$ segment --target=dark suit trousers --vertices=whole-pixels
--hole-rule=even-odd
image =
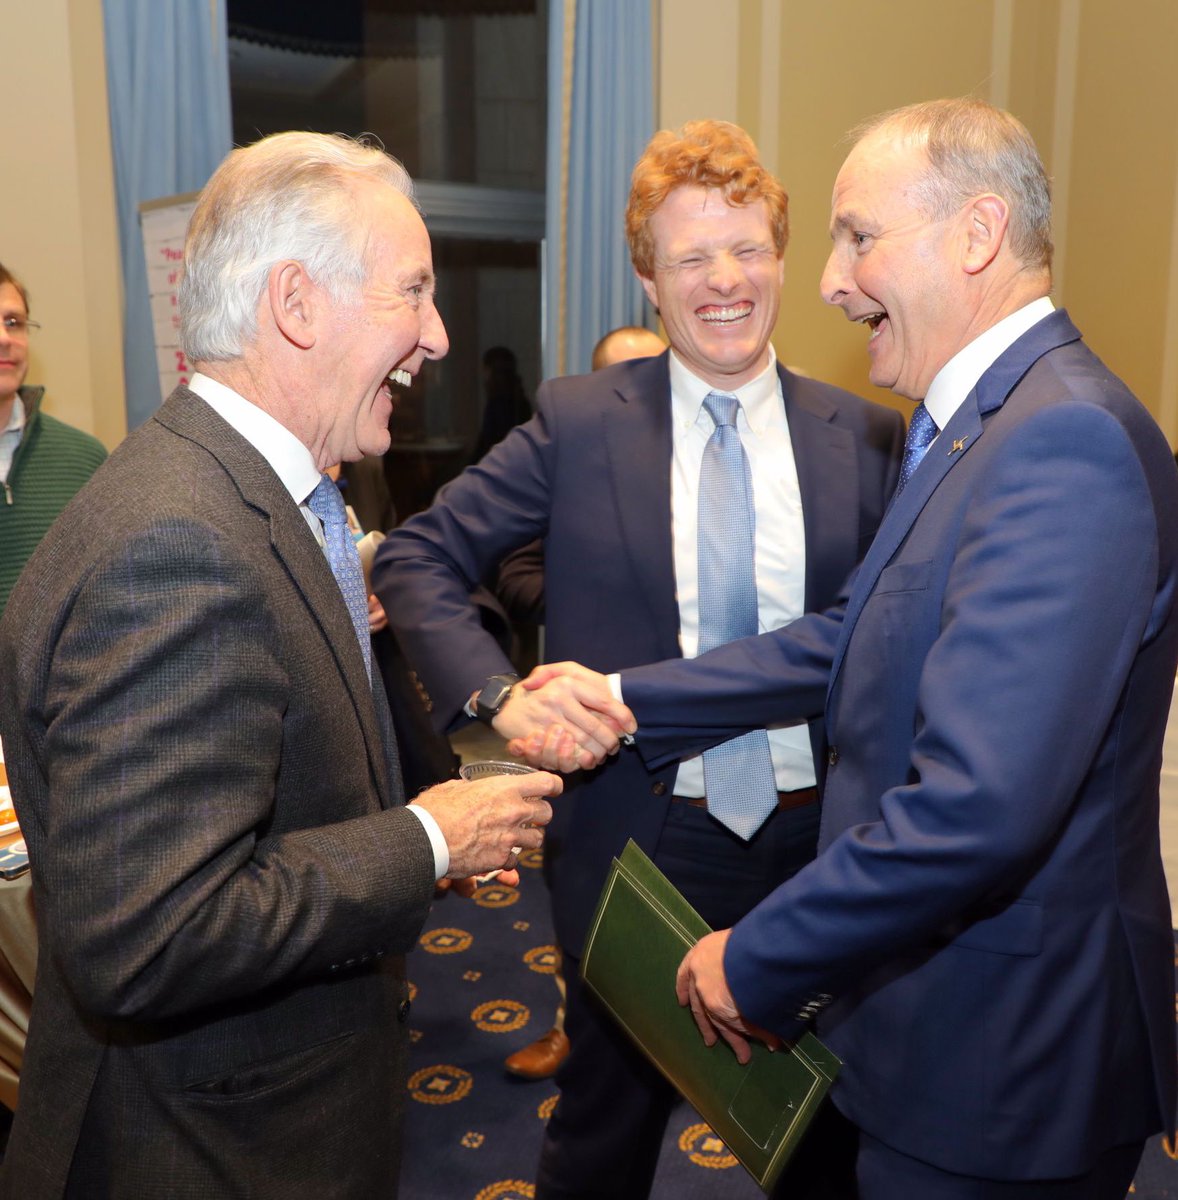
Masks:
[[[590,1200],[642,1200],[649,1195],[664,1132],[677,1095],[581,984],[578,960],[565,953],[562,967],[568,990],[565,1028],[572,1048],[556,1077],[561,1096],[548,1125],[537,1177],[536,1200]],[[714,929],[727,928],[814,857],[818,829],[819,805],[774,814],[751,842],[745,843],[713,820],[704,809],[673,802],[654,858],[656,863]]]
[[[1124,1200],[1144,1150],[1144,1143],[1113,1147],[1100,1156],[1090,1172],[1062,1179],[1018,1181],[991,1180],[951,1173],[896,1151],[859,1130],[828,1104],[812,1126],[789,1168],[772,1195],[772,1200],[991,1200]],[[799,1191],[795,1166],[800,1168],[807,1187]]]
[[[1143,1152],[1144,1143],[1114,1147],[1103,1154],[1091,1171],[1065,1179],[1025,1181],[995,1181],[951,1174],[899,1153],[861,1133],[857,1168],[858,1200],[907,1200],[919,1196],[923,1200],[1124,1200]]]

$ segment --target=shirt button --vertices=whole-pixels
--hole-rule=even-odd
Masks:
[[[398,1010],[398,1020],[402,1023],[407,1022],[411,1007],[411,1003],[407,998],[400,1003]]]

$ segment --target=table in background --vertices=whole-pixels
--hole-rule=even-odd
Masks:
[[[27,870],[15,879],[0,878],[0,1102],[12,1110],[16,1108],[19,1078],[28,1026],[36,964],[36,937],[30,876]],[[0,805],[6,822],[14,822],[2,746],[0,746]],[[9,832],[0,839],[0,854],[21,839],[20,832],[9,825]]]

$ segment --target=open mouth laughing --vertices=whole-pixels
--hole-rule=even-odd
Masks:
[[[731,325],[741,322],[750,316],[754,307],[751,302],[745,302],[736,305],[721,307],[710,306],[697,312],[697,316],[702,320],[713,325]]]

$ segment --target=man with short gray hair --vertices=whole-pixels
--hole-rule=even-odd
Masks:
[[[328,465],[387,450],[391,379],[403,384],[449,347],[435,304],[430,244],[404,171],[380,150],[339,136],[278,134],[229,155],[202,192],[189,226],[180,296],[181,339],[197,373],[110,457],[46,536],[19,583],[0,629],[0,722],[14,802],[30,849],[39,933],[39,966],[16,1121],[0,1175],[3,1194],[27,1197],[395,1197],[410,1003],[402,956],[414,945],[439,882],[470,894],[475,874],[499,867],[515,882],[513,847],[538,847],[560,781],[549,775],[439,784],[405,806],[386,699],[372,682],[363,577]]]

